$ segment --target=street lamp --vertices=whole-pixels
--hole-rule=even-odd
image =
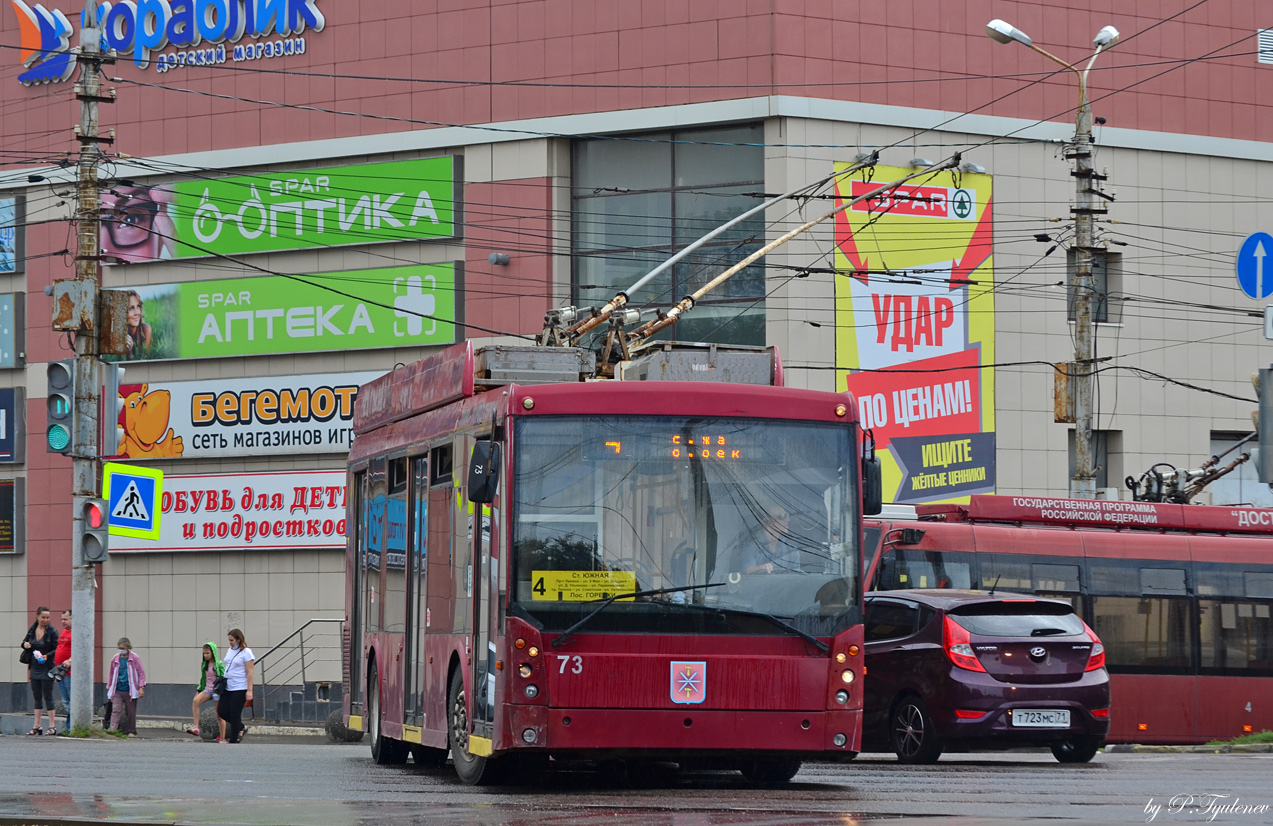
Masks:
[[[987,36],[1000,43],[1020,43],[1074,73],[1078,79],[1080,100],[1076,116],[1075,135],[1067,155],[1075,164],[1076,197],[1072,211],[1075,222],[1075,266],[1071,281],[1075,296],[1075,358],[1070,383],[1074,390],[1075,406],[1075,467],[1070,482],[1070,496],[1092,500],[1096,497],[1092,432],[1094,375],[1091,371],[1094,346],[1094,327],[1092,315],[1092,296],[1096,289],[1092,269],[1094,245],[1094,213],[1107,211],[1096,203],[1097,196],[1109,198],[1099,191],[1099,184],[1103,177],[1094,172],[1092,148],[1092,113],[1087,91],[1088,74],[1100,53],[1116,44],[1121,36],[1113,26],[1104,26],[1092,41],[1095,49],[1082,72],[1076,64],[1070,64],[1036,45],[1027,34],[1001,19],[994,19],[987,26]]]

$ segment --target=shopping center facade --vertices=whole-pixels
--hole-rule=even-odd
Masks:
[[[456,340],[511,341],[538,333],[550,306],[599,304],[703,232],[776,194],[821,182],[723,235],[631,297],[641,308],[665,307],[785,231],[879,185],[961,154],[951,169],[919,177],[896,197],[867,199],[741,272],[673,328],[676,338],[778,347],[788,385],[856,392],[886,455],[886,494],[913,504],[981,492],[1058,497],[1069,487],[1073,424],[1055,422],[1053,364],[1074,360],[1073,324],[1066,318],[1075,186],[1066,153],[1079,91],[1073,75],[1018,44],[1000,45],[984,36],[987,19],[1002,15],[1065,60],[1086,59],[1101,26],[1116,25],[1124,40],[1097,61],[1090,84],[1104,213],[1098,215],[1096,448],[1101,495],[1131,497],[1123,482],[1160,462],[1191,468],[1251,431],[1251,372],[1271,361],[1260,318],[1265,302],[1245,295],[1235,272],[1246,237],[1273,228],[1273,53],[1263,54],[1252,4],[1218,0],[1166,21],[1187,5],[1091,3],[1070,11],[1039,2],[891,2],[463,0],[361,2],[195,1],[112,5],[104,17],[115,103],[102,106],[101,123],[115,138],[104,150],[103,286],[128,291],[140,312],[122,386],[146,411],[124,419],[118,459],[163,470],[167,492],[159,539],[118,539],[98,575],[98,644],[129,636],[148,668],[150,713],[188,709],[200,644],[241,626],[259,656],[311,619],[343,616],[343,465],[358,385]],[[0,81],[0,225],[0,333],[1,471],[0,534],[0,635],[18,641],[39,605],[66,608],[70,593],[70,461],[45,452],[46,363],[71,356],[67,337],[50,330],[49,283],[70,276],[75,68],[60,64],[59,25],[78,43],[80,12],[64,0],[8,3],[0,13],[0,38],[11,66]],[[1208,501],[1272,503],[1248,467],[1212,487]],[[0,665],[0,711],[31,706],[17,657]],[[339,667],[331,655],[306,677],[339,688]],[[311,692],[299,717],[325,709]],[[875,169],[846,171],[879,150]]]

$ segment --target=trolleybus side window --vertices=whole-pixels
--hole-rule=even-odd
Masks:
[[[366,563],[365,576],[366,599],[364,603],[366,611],[364,627],[369,630],[382,631],[384,596],[383,589],[387,507],[387,480],[385,459],[379,457],[371,460],[364,481],[364,500],[365,530],[361,532]]]
[[[1195,562],[1200,620],[1200,667],[1203,673],[1224,673],[1273,675],[1273,568],[1265,571],[1249,571],[1249,565]]]
[[[874,586],[875,590],[944,589],[971,589],[975,580],[973,573],[977,560],[972,553],[889,547],[884,551]]]
[[[1188,597],[1186,569],[1179,567],[1153,567],[1140,562],[1089,558],[1088,564],[1091,581],[1092,627],[1105,646],[1108,666],[1115,671],[1120,670],[1178,674],[1192,673],[1193,625],[1190,615],[1192,600]]]

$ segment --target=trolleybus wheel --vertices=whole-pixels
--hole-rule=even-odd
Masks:
[[[1100,745],[1100,740],[1093,738],[1077,735],[1063,741],[1051,745],[1051,750],[1055,758],[1062,763],[1086,763],[1091,761],[1095,755]]]
[[[894,710],[891,720],[891,741],[899,762],[911,764],[930,764],[936,762],[940,756],[942,749],[936,733],[934,723],[922,700],[912,694],[901,699]]]
[[[381,687],[376,666],[372,664],[368,684],[369,721],[371,728],[371,747],[373,759],[377,764],[401,764],[405,762],[408,754],[406,744],[389,738],[384,735],[382,715]]]
[[[743,763],[740,768],[742,774],[748,782],[755,785],[768,786],[785,784],[793,778],[800,769],[802,762],[799,758],[781,756],[756,757]]]
[[[469,752],[469,721],[462,673],[458,670],[453,673],[450,685],[448,706],[449,724],[449,742],[452,759],[456,773],[466,785],[489,785],[499,782],[499,765],[502,761],[495,760],[482,756],[474,755]]]

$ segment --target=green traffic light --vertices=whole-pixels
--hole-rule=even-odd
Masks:
[[[47,433],[47,439],[49,447],[57,451],[63,450],[70,444],[70,435],[68,430],[63,425],[55,424],[49,427]]]

